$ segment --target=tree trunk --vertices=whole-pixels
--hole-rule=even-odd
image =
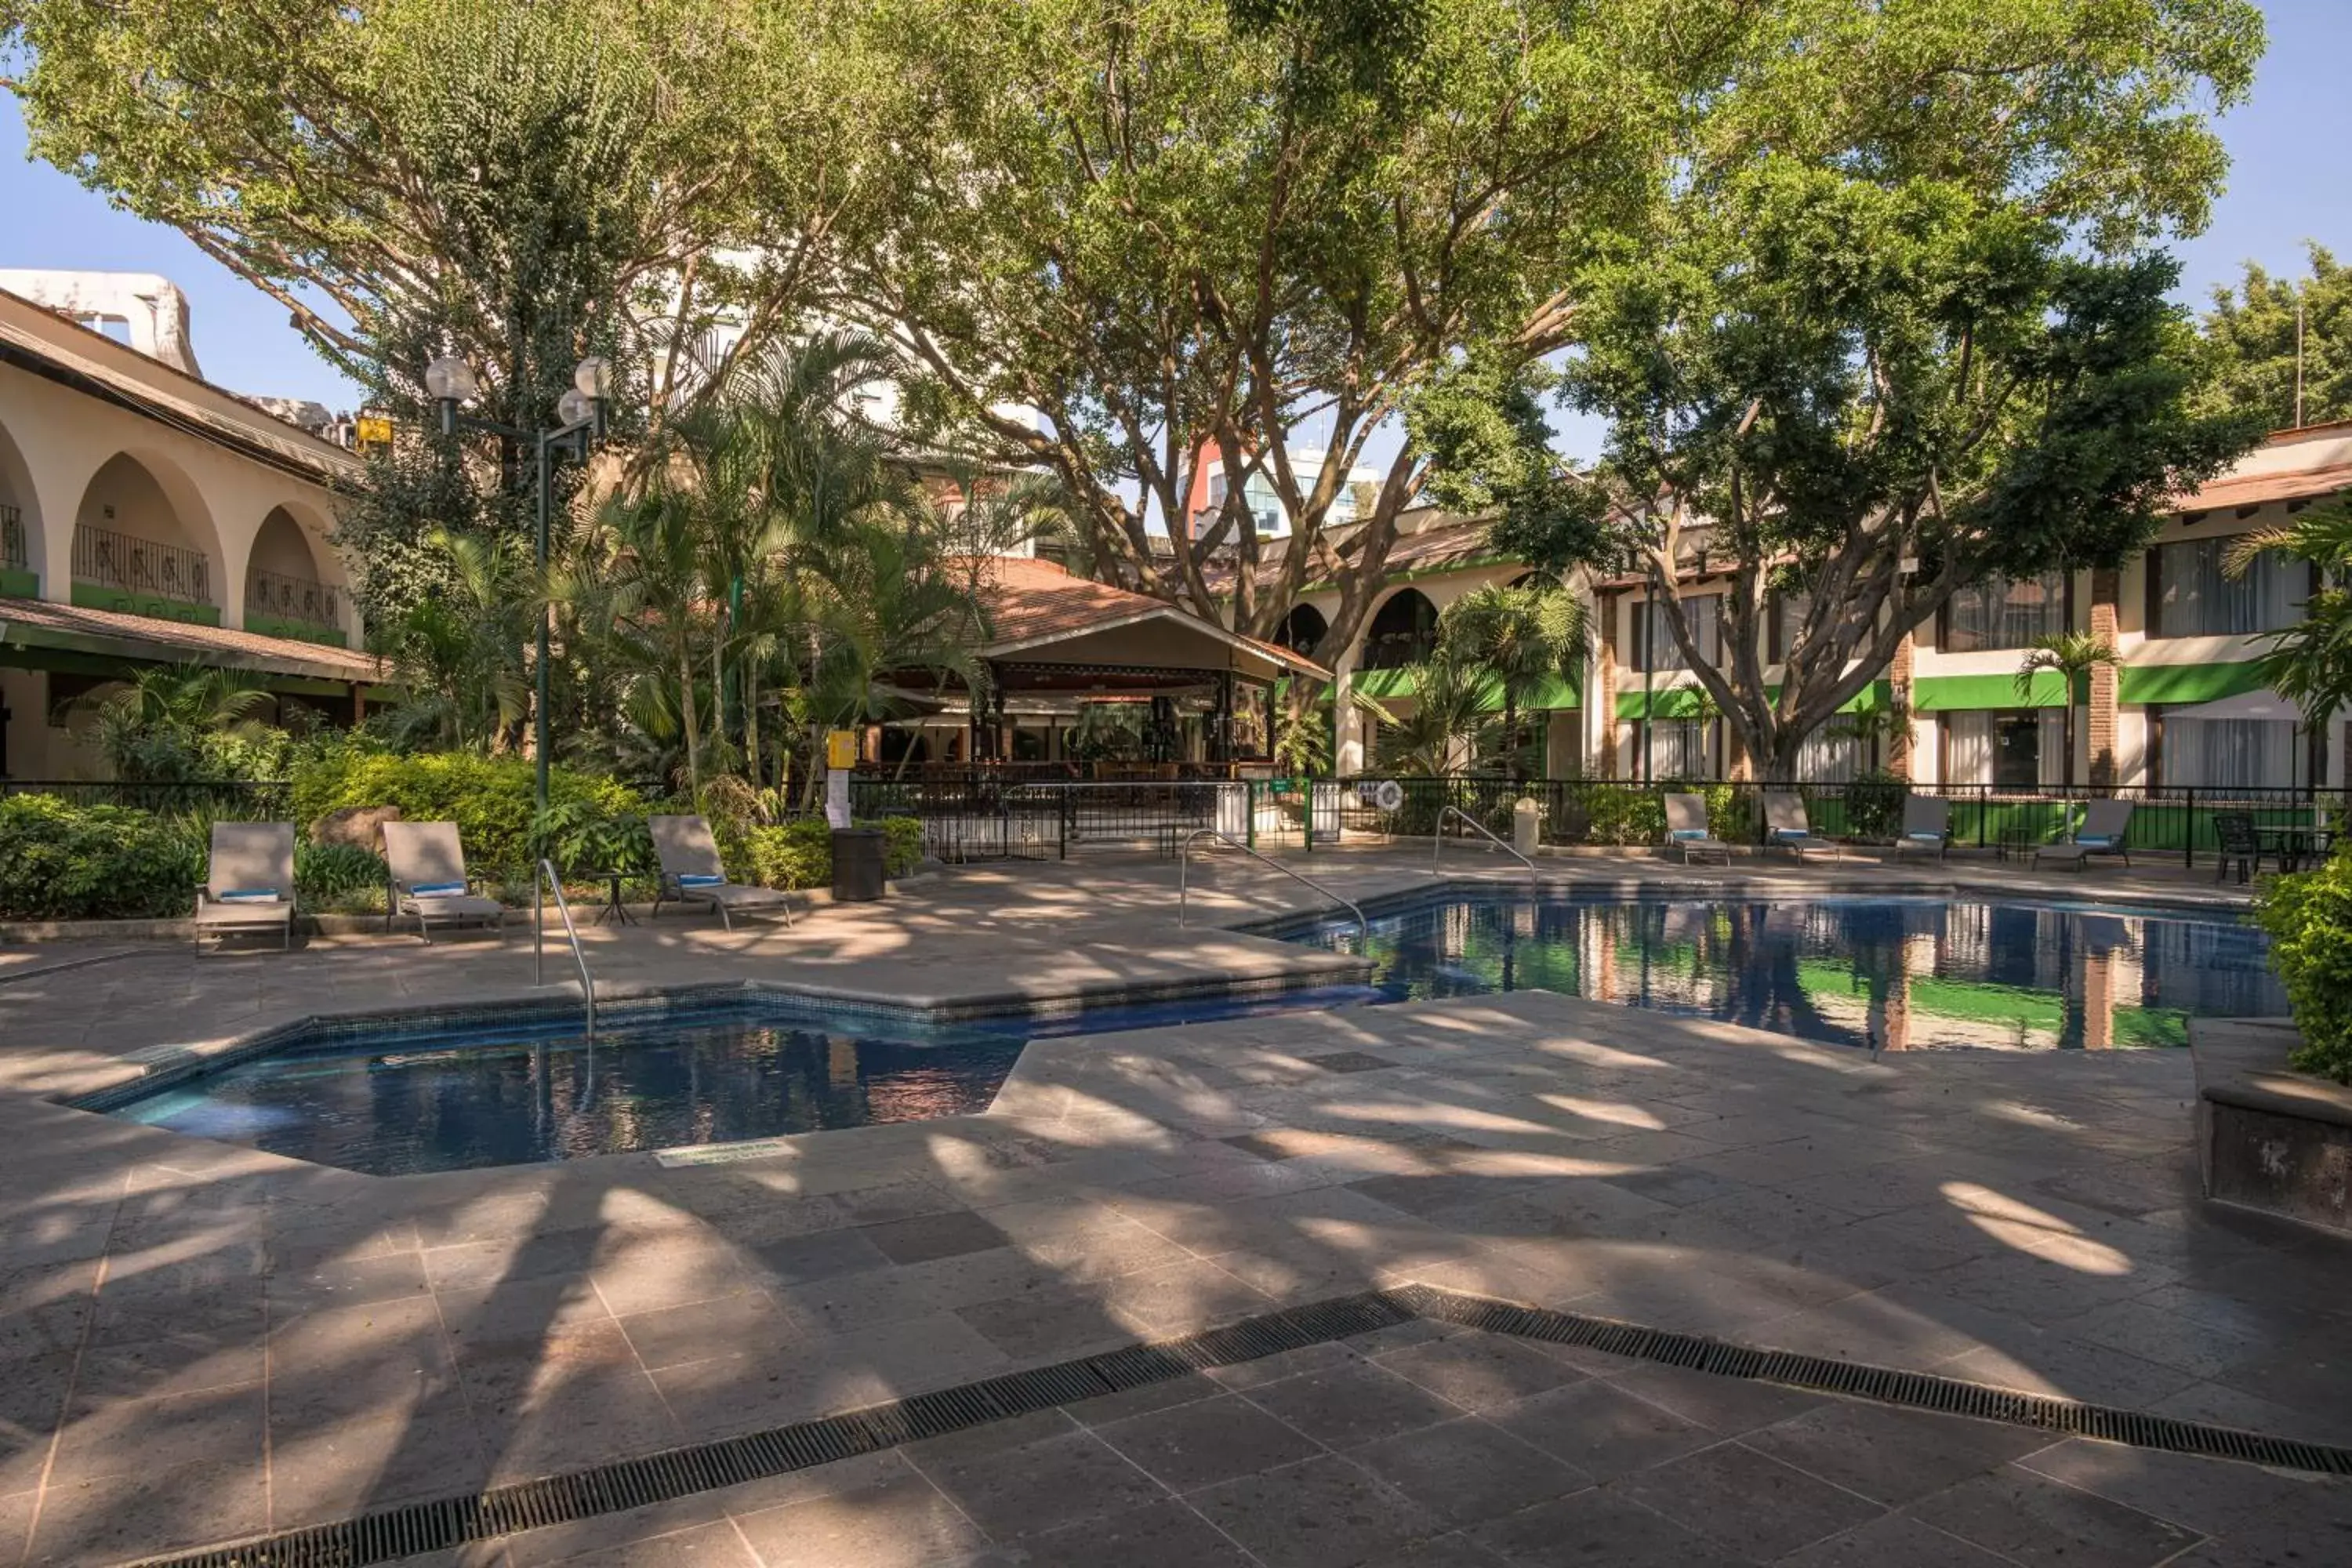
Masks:
[[[680,700],[690,799],[699,806],[698,736],[698,705],[695,695],[690,646],[682,637],[678,645],[678,671],[681,680]]]

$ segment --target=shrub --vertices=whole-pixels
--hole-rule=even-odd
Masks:
[[[824,818],[808,817],[779,825],[744,826],[740,829],[740,863],[723,840],[720,848],[733,874],[764,886],[793,889],[829,885],[832,874],[830,826]],[[894,816],[878,822],[858,822],[858,826],[879,826],[885,834],[885,870],[889,877],[902,877],[912,871],[921,859],[922,832],[919,819]]]
[[[2314,870],[2272,879],[2259,897],[2254,921],[2271,936],[2271,963],[2284,985],[2302,1041],[2289,1059],[2294,1068],[2352,1084],[2352,856],[2340,854]]]
[[[324,908],[353,912],[382,910],[388,872],[383,858],[362,846],[348,843],[317,844],[298,840],[295,859],[297,898],[306,910],[315,912]]]
[[[408,821],[456,821],[472,869],[493,873],[520,870],[534,858],[535,769],[530,759],[454,752],[408,756],[347,753],[326,756],[297,767],[293,778],[294,808],[299,821],[306,826],[329,811],[355,806],[396,806]],[[571,810],[574,826],[588,820],[642,816],[647,808],[642,796],[614,780],[557,767],[550,774],[550,811]]]
[[[26,795],[0,798],[0,919],[36,920],[182,917],[192,912],[207,851],[201,824],[113,806],[79,806],[49,795]]]
[[[1896,774],[1881,771],[1864,772],[1847,784],[1843,794],[1846,832],[1853,837],[1875,840],[1892,840],[1897,833],[1909,789],[1908,781]]]
[[[1571,786],[1568,795],[1572,816],[1582,817],[1586,842],[1622,845],[1660,843],[1664,835],[1664,816],[1662,795],[1656,788],[1590,782]]]

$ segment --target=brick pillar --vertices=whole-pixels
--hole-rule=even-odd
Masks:
[[[1907,781],[1912,775],[1910,717],[1915,663],[1915,644],[1913,636],[1907,633],[1899,642],[1889,665],[1888,675],[1894,709],[1903,716],[1903,721],[1887,736],[1883,764],[1885,771]]]
[[[2083,1043],[2084,1049],[2109,1049],[2115,1047],[2114,1020],[2115,958],[2108,952],[2095,952],[2085,956],[2084,976],[2084,1026]]]
[[[2116,740],[2120,670],[2105,664],[2095,666],[2090,673],[2087,736],[2090,784],[2095,788],[2111,788],[2117,783]],[[2112,647],[2116,644],[2118,623],[2119,573],[2110,568],[2093,572],[2089,627],[2092,637]]]
[[[1596,598],[1596,612],[1601,632],[1593,692],[1589,700],[1598,704],[1601,722],[1600,776],[1611,780],[1620,777],[1616,686],[1620,605],[1618,595],[1605,595]]]

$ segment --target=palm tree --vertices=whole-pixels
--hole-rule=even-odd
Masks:
[[[199,770],[205,738],[220,732],[250,736],[260,730],[253,713],[268,700],[268,693],[240,672],[194,663],[142,668],[128,677],[127,685],[105,690],[91,700],[97,713],[90,736],[116,780],[165,782],[187,778]]]
[[[1450,605],[1439,618],[1438,645],[1450,662],[1498,686],[1503,704],[1504,736],[1513,779],[1521,777],[1517,720],[1520,710],[1539,700],[1555,681],[1577,679],[1588,655],[1590,639],[1585,605],[1571,592],[1557,587],[1488,585],[1473,590]]]
[[[433,529],[424,543],[442,570],[441,590],[420,597],[383,638],[403,698],[387,717],[395,739],[404,743],[499,751],[507,745],[530,714],[530,683],[525,655],[536,609],[548,587],[538,579],[529,551],[520,539]]]
[[[2037,674],[2046,671],[2059,675],[2063,686],[2063,754],[2062,765],[2063,788],[2071,794],[2074,779],[2075,690],[2095,668],[2120,666],[2120,656],[2109,639],[2093,634],[2069,631],[2044,635],[2030,644],[2016,676],[2015,684],[2020,699],[2031,699]]]
[[[1459,754],[1466,749],[1474,761],[1485,751],[1491,735],[1485,710],[1487,673],[1441,655],[1415,668],[1414,707],[1409,714],[1393,721],[1380,735],[1380,758],[1383,769],[1417,776],[1443,776],[1454,771]]]
[[[2269,648],[2257,662],[2264,683],[2297,706],[2308,729],[2318,730],[2337,713],[2352,707],[2352,592],[2342,585],[2352,577],[2352,504],[2338,502],[2308,510],[2284,528],[2265,529],[2240,537],[2225,556],[2224,568],[2232,577],[2242,576],[2263,552],[2276,551],[2316,567],[2322,581],[2305,605],[2303,619],[2292,626],[2262,635]]]
[[[708,631],[713,597],[706,573],[708,522],[697,492],[658,470],[645,489],[635,497],[616,497],[604,507],[604,519],[614,546],[614,556],[598,588],[618,647],[634,656],[642,674],[676,681],[676,711],[682,733],[688,795],[698,800],[701,793],[701,700],[697,689],[696,665]]]

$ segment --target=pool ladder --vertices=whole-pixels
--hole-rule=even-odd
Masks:
[[[585,1012],[586,1034],[592,1041],[596,1036],[596,1010],[592,980],[575,925],[556,871],[550,858],[542,858],[539,863],[539,874],[546,888],[552,893],[580,976]],[[537,970],[536,984],[544,985],[544,899],[534,899],[534,949]]]
[[[1360,907],[1324,884],[1277,861],[1234,836],[1214,827],[1197,828],[1185,838],[1180,855],[1179,896],[1179,929],[1185,927],[1190,857],[1192,845],[1204,837],[1218,840],[1292,879],[1347,910],[1357,924],[1361,939],[1369,948],[1369,924]]]
[[[1439,814],[1434,826],[1431,870],[1433,876],[1439,871],[1439,858],[1445,837],[1444,830],[1449,816],[1457,819],[1526,866],[1532,880],[1539,879],[1538,868],[1532,859],[1460,808],[1448,804]]]

